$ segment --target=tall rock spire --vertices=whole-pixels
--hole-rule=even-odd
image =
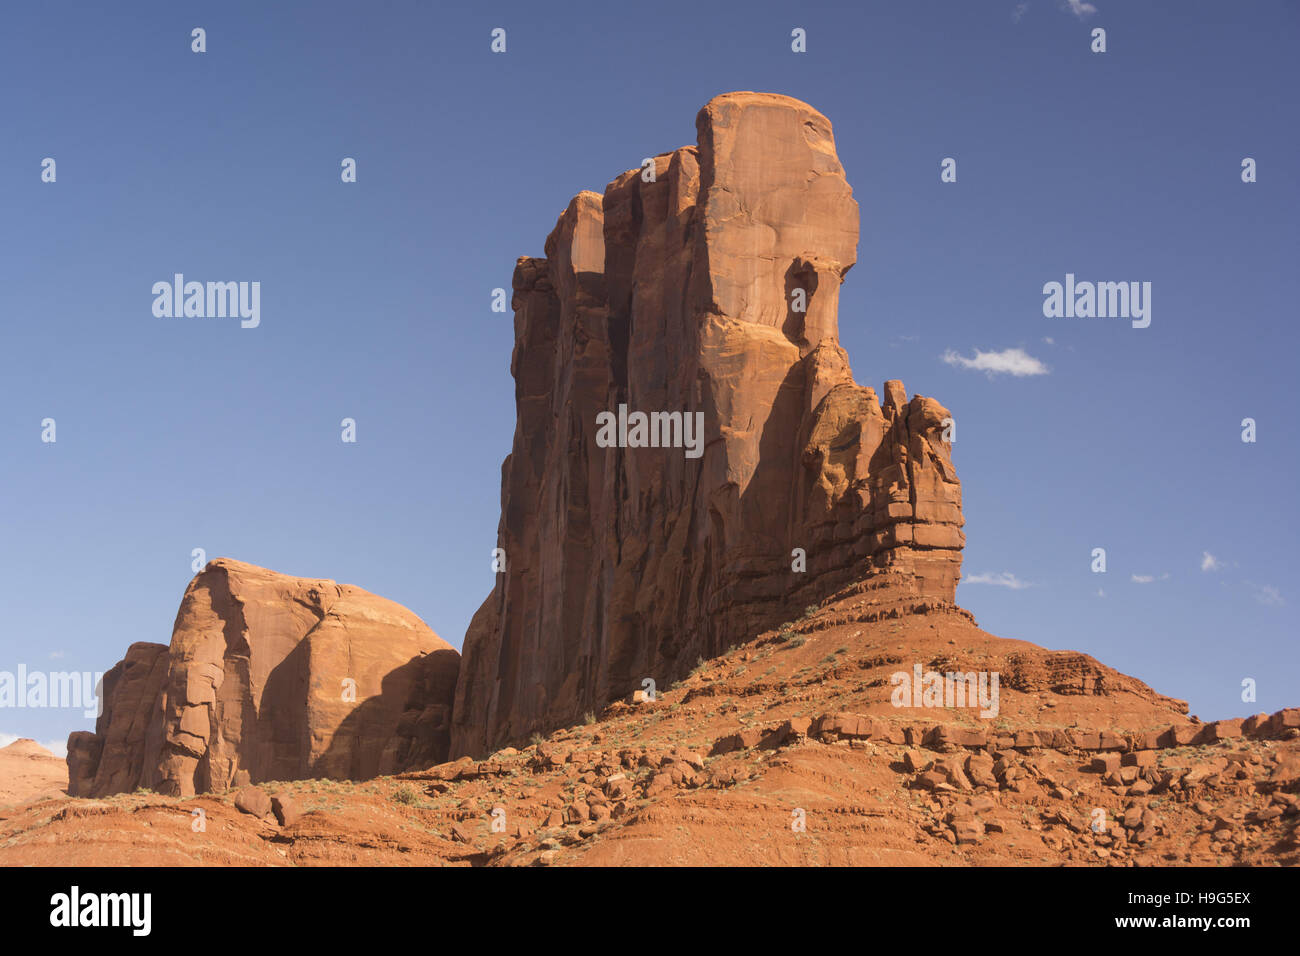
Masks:
[[[713,98],[697,115],[698,146],[681,148],[616,178],[603,192],[575,196],[545,243],[546,259],[520,258],[514,276],[517,431],[504,468],[498,545],[506,554],[505,568],[467,631],[453,714],[451,754],[478,754],[597,709],[652,679],[664,686],[690,667],[844,587],[862,585],[890,593],[897,614],[953,601],[963,545],[960,487],[943,434],[949,413],[931,398],[907,398],[900,381],[886,382],[883,405],[872,388],[857,386],[838,338],[838,287],[855,261],[860,214],[835,149],[831,123],[811,106],[786,96],[740,91]],[[694,421],[704,426],[697,448],[684,447]],[[617,414],[618,442],[601,429]]]

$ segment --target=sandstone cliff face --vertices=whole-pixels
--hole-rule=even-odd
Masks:
[[[886,382],[883,398],[856,383],[838,339],[838,290],[856,257],[859,217],[826,117],[798,100],[769,94],[733,93],[712,99],[697,117],[698,144],[655,157],[653,171],[626,171],[604,190],[575,196],[545,243],[546,259],[520,258],[514,276],[517,431],[504,468],[499,540],[507,565],[467,632],[454,712],[452,755],[484,753],[537,729],[572,721],[653,679],[663,686],[706,658],[854,582],[873,576],[897,594],[899,611],[953,602],[963,544],[960,488],[942,432],[948,412],[931,398],[907,397],[901,382]],[[630,412],[703,414],[704,445],[698,458],[679,447],[603,447],[597,417],[622,405]]]
[[[152,778],[162,747],[161,698],[167,675],[168,658],[166,645],[140,642],[130,645],[124,658],[105,673],[100,691],[102,706],[95,733],[75,732],[68,737],[69,794],[73,796],[103,795],[137,789],[145,778]]]
[[[176,619],[170,646],[136,643],[104,679],[104,708],[94,733],[74,733],[69,740],[70,794],[93,797],[143,786],[168,794],[184,795],[227,788],[247,774],[251,782],[318,777],[359,779],[446,759],[449,742],[450,708],[460,655],[408,610],[358,588],[323,580],[289,577],[238,561],[214,560],[189,584]]]

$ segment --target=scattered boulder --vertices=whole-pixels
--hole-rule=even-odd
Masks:
[[[301,818],[302,812],[298,803],[291,793],[281,792],[271,796],[271,809],[281,827],[290,827]]]
[[[1118,754],[1106,753],[1091,758],[1090,768],[1092,772],[1105,775],[1116,772],[1120,766],[1120,758]]]
[[[933,759],[916,750],[909,750],[903,754],[903,764],[908,773],[921,773],[929,769],[933,764]]]
[[[240,811],[259,818],[265,818],[273,813],[272,799],[261,788],[254,786],[249,786],[241,789],[235,794],[234,805]]]

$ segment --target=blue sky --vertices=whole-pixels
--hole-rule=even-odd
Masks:
[[[1216,718],[1298,705],[1296,509],[1297,93],[1300,8],[1288,3],[993,2],[897,4],[655,4],[493,5],[452,12],[425,4],[35,4],[0,12],[0,448],[0,670],[106,670],[134,640],[167,641],[196,547],[291,573],[351,582],[409,606],[454,646],[491,585],[501,466],[514,430],[511,317],[489,311],[491,289],[508,285],[515,257],[536,254],[568,199],[657,153],[694,142],[694,114],[713,95],[743,88],[796,95],[828,115],[863,217],[858,261],[841,292],[840,335],[863,385],[896,378],[954,410],[969,538],[959,599],[991,633],[1087,652]],[[261,326],[243,330],[236,319],[156,319],[150,287],[179,271],[191,279],[260,281]],[[1152,282],[1152,322],[1044,318],[1042,286],[1070,272],[1082,280]],[[55,741],[92,723],[70,710],[0,710],[0,733]],[[954,359],[1018,349],[1046,370],[1035,375],[984,372]],[[358,182],[340,183],[342,157],[357,159]],[[507,53],[489,52],[492,28],[507,29]],[[942,158],[957,159],[957,183],[940,183]],[[207,53],[190,52],[192,28],[207,29]],[[357,420],[357,443],[340,442],[342,418]],[[1258,182],[1241,182],[1242,157],[1257,160]],[[1094,27],[1107,30],[1107,53],[1089,51]],[[807,30],[807,53],[790,51],[792,28]],[[1257,419],[1258,441],[1241,442],[1242,418]],[[1094,547],[1107,549],[1107,573],[1090,571]],[[40,182],[43,158],[57,160],[57,182]],[[1257,703],[1241,702],[1242,679],[1257,680]],[[57,443],[39,440],[45,417],[57,420]]]

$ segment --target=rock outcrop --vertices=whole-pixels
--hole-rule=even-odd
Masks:
[[[162,747],[164,733],[161,718],[162,695],[168,672],[168,647],[164,644],[140,642],[130,645],[124,658],[105,673],[99,692],[101,708],[94,733],[74,732],[68,738],[69,793],[74,796],[102,795],[134,790],[146,780],[153,781]]]
[[[452,754],[480,754],[544,728],[575,720],[653,679],[663,686],[706,658],[844,587],[871,577],[896,595],[900,613],[953,602],[963,542],[960,488],[943,433],[949,412],[931,398],[907,397],[901,382],[886,381],[883,396],[856,384],[838,337],[838,287],[856,259],[860,213],[835,151],[830,121],[809,106],[786,96],[733,92],[711,100],[697,116],[698,144],[667,153],[570,202],[545,244],[546,259],[521,258],[514,273],[516,429],[512,451],[504,464],[499,541],[506,566],[468,629],[454,711]]]
[[[175,796],[224,789],[239,783],[319,777],[360,779],[444,760],[449,747],[450,711],[460,656],[408,609],[357,588],[325,580],[290,577],[236,561],[218,558],[191,581],[178,612],[170,645],[133,644],[124,659],[104,676],[102,712],[94,733],[78,732],[69,736],[69,792],[75,796],[97,796],[144,787]]]

